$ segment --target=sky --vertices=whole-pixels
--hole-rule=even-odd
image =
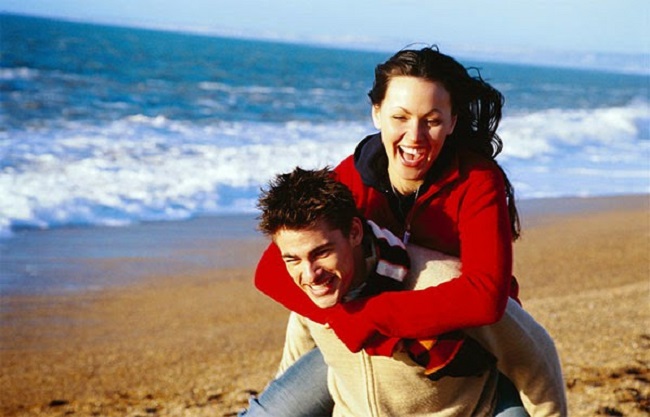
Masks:
[[[650,0],[496,0],[491,2],[483,0],[331,0],[323,1],[299,0],[92,0],[0,0],[0,11],[124,25],[179,29],[244,37],[358,46],[393,51],[412,43],[438,44],[444,52],[463,51],[486,56],[497,54],[524,57],[532,52],[552,51],[558,53],[555,59],[594,59],[595,53],[642,54],[646,64],[650,59]]]

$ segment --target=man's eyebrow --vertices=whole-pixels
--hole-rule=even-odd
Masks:
[[[312,249],[312,251],[310,251],[310,254],[316,252],[323,251],[321,250],[327,249],[333,246],[334,244],[333,242],[327,241],[327,242]]]
[[[329,241],[311,249],[308,254],[310,256],[321,251],[329,248],[335,245],[331,242]],[[286,253],[284,252],[281,254],[282,258],[297,258],[298,256],[294,254],[290,253]]]

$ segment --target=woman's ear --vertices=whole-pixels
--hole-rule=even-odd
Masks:
[[[379,105],[372,105],[371,114],[372,112],[372,118],[374,126],[377,130],[381,130],[381,109]]]
[[[454,131],[456,125],[457,119],[457,115],[452,115],[452,120],[450,128],[448,134],[447,132],[447,136],[451,135]]]

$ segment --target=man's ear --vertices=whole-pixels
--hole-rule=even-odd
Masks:
[[[352,246],[356,246],[360,245],[363,239],[364,233],[363,225],[362,220],[358,217],[354,217],[351,224],[350,233],[350,241]]]

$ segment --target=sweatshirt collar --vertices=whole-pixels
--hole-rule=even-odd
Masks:
[[[356,287],[349,290],[347,294],[343,298],[343,303],[357,298],[362,294],[365,289],[369,277],[376,268],[378,260],[374,235],[368,223],[364,221],[364,235],[362,243],[364,255],[364,260],[367,273],[364,281]]]

